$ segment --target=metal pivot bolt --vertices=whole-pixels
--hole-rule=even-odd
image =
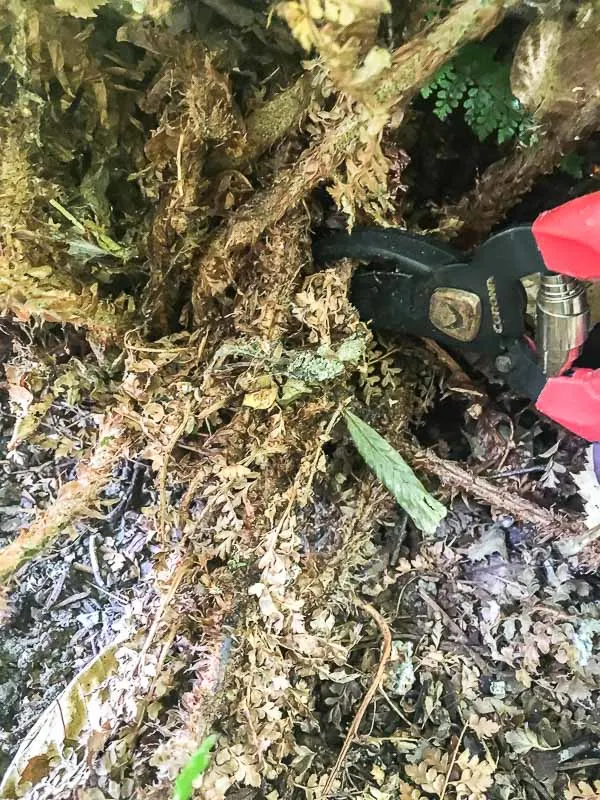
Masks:
[[[508,355],[503,354],[498,356],[495,361],[495,364],[498,371],[502,373],[507,373],[511,370],[513,365],[511,357]]]
[[[465,342],[473,341],[479,332],[481,324],[482,312],[481,300],[476,294],[461,289],[441,287],[435,290],[431,297],[429,309],[429,316],[432,323],[437,329],[458,341]]]

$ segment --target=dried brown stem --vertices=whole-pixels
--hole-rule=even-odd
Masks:
[[[492,508],[507,514],[522,522],[526,522],[535,525],[539,533],[550,538],[558,538],[562,536],[581,532],[581,525],[565,516],[560,516],[525,499],[501,486],[496,486],[487,480],[474,475],[454,462],[441,458],[431,451],[415,451],[411,453],[405,453],[415,467],[436,476],[443,485],[455,490],[462,491],[488,505]]]
[[[322,796],[323,800],[328,797],[336,777],[347,755],[353,741],[357,735],[360,724],[368,707],[383,681],[386,667],[391,655],[392,638],[389,626],[380,613],[372,606],[357,599],[357,605],[371,616],[378,626],[383,638],[381,653],[377,671],[373,680],[359,707],[346,736],[341,750],[324,787]]]
[[[273,184],[234,212],[215,236],[200,260],[193,265],[195,274],[193,301],[196,318],[199,323],[204,315],[206,299],[223,291],[235,277],[236,269],[234,262],[236,251],[255,243],[266,229],[280,220],[288,210],[296,206],[308,192],[332,174],[345,157],[353,153],[359,144],[365,121],[360,109],[349,114],[332,128],[326,131],[322,139],[307,150],[297,163],[279,173]],[[517,4],[518,0],[492,0],[484,5],[478,0],[466,0],[454,8],[442,22],[397,50],[391,64],[373,88],[372,95],[377,105],[391,114],[394,108],[409,101],[414,94],[457,49],[468,41],[482,37],[498,24],[508,7]]]
[[[27,528],[23,529],[14,541],[0,550],[0,581],[5,581],[21,566],[30,560],[53,541],[71,524],[90,514],[90,509],[96,501],[102,489],[110,478],[116,459],[126,452],[127,448],[119,427],[115,425],[107,424],[100,437],[101,444],[97,446],[88,463],[79,468],[77,479],[62,486],[54,503]]]
[[[448,766],[443,787],[440,796],[440,800],[444,800],[453,770],[463,738],[468,726],[466,721],[462,729],[459,737],[454,748],[453,754]]]

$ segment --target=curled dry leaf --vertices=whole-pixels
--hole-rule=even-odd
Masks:
[[[106,4],[107,0],[54,0],[54,4],[59,11],[75,17],[87,19],[96,16],[96,10],[101,6]]]
[[[559,749],[555,747],[551,747],[544,741],[540,737],[537,733],[528,727],[520,728],[513,731],[508,731],[505,735],[506,740],[516,754],[522,755],[533,750],[543,751]]]
[[[278,391],[277,386],[273,385],[272,386],[260,389],[247,393],[242,401],[244,406],[259,410],[267,410],[274,404],[277,398]]]
[[[399,800],[421,800],[423,797],[421,791],[410,784],[404,781],[400,781],[399,786]]]
[[[94,697],[108,677],[117,669],[118,663],[116,657],[117,644],[113,642],[102,650],[99,654],[76,675],[64,691],[45,711],[22,742],[15,756],[6,771],[0,784],[0,797],[11,798],[21,796],[25,783],[34,784],[49,774],[52,762],[60,759],[65,740],[78,741],[86,729],[93,733]]]
[[[469,726],[480,738],[485,739],[491,738],[500,731],[500,725],[495,721],[485,717],[481,717],[473,713],[469,719],[468,724]]]

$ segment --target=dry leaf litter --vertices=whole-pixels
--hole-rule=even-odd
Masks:
[[[398,179],[409,158],[394,134],[417,87],[466,40],[487,34],[512,4],[467,2],[448,12],[426,3],[406,17],[386,2],[180,3],[58,0],[25,4],[11,0],[1,9],[2,37],[0,251],[2,385],[0,571],[2,577],[0,663],[2,797],[96,800],[169,797],[177,774],[209,733],[219,735],[208,770],[198,778],[196,795],[207,800],[347,797],[371,799],[599,798],[598,710],[600,610],[594,570],[598,484],[591,450],[520,408],[508,396],[487,396],[441,355],[414,341],[373,336],[347,300],[351,263],[317,273],[312,264],[309,233],[316,222],[401,221],[404,189]],[[423,482],[450,510],[434,532],[421,532],[357,454],[344,419],[350,409],[418,467]],[[456,460],[473,482],[458,479],[448,465]],[[390,18],[398,30],[389,42],[380,33]],[[356,716],[368,690],[374,694],[361,719]],[[327,197],[309,193],[329,178]],[[344,751],[344,736],[359,725]]]

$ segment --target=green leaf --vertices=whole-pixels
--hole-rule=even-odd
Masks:
[[[524,109],[512,93],[510,83],[510,61],[498,57],[497,48],[484,43],[471,43],[462,48],[452,62],[440,69],[429,83],[421,96],[433,99],[433,113],[443,122],[462,104],[465,120],[476,136],[482,141],[495,132],[500,144],[514,137],[528,119]],[[520,141],[525,141],[526,136],[520,135]]]
[[[215,735],[209,735],[201,744],[199,748],[191,757],[179,774],[175,781],[173,796],[173,800],[189,800],[193,793],[194,789],[194,783],[199,776],[207,769],[210,761],[210,751],[216,742],[218,737]]]
[[[446,508],[428,493],[418,478],[396,450],[378,433],[366,423],[350,411],[346,411],[344,414],[350,434],[359,452],[369,467],[394,496],[400,505],[412,519],[416,526],[424,532],[432,535],[447,512]]]

